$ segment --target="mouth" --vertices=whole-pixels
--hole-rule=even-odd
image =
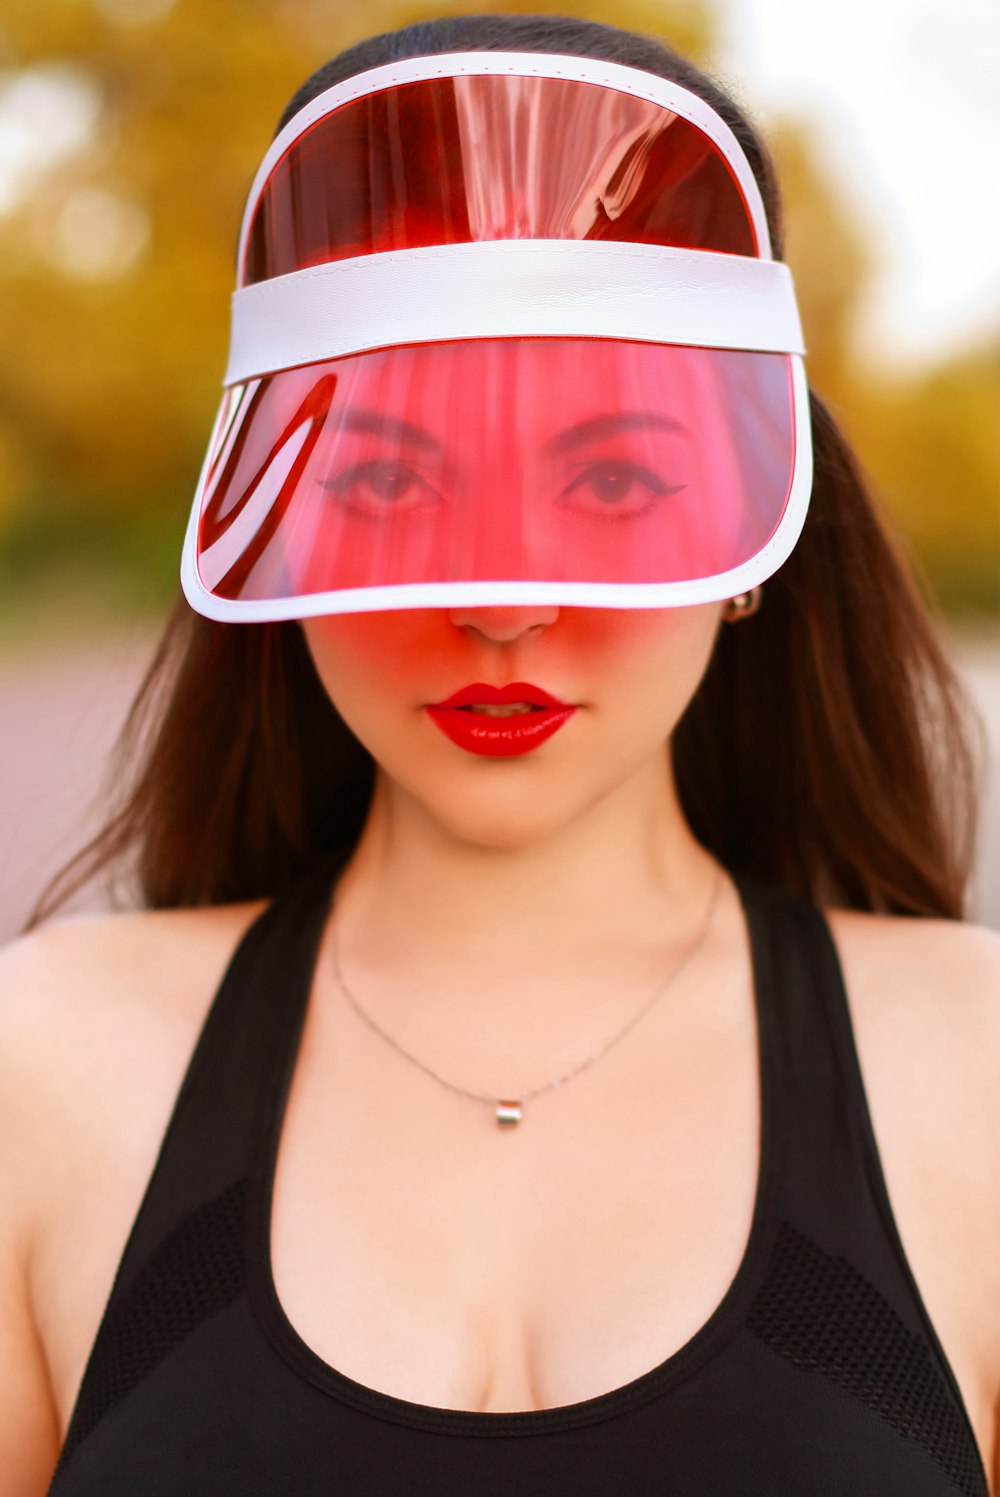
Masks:
[[[523,682],[514,682],[500,688],[482,683],[474,683],[459,690],[443,701],[432,705],[438,709],[467,710],[493,716],[515,715],[538,710],[570,710],[570,705],[556,698],[542,688]]]
[[[498,704],[477,704],[458,706],[454,710],[498,718],[529,714],[535,712],[545,711],[545,707],[524,703]]]
[[[444,701],[428,706],[427,711],[435,725],[457,746],[471,753],[493,757],[510,757],[530,752],[546,741],[574,715],[576,707],[561,701],[539,687],[520,682],[497,688],[479,682],[463,688]]]

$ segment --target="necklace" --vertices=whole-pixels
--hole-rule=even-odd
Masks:
[[[333,971],[338,985],[352,1007],[365,1024],[402,1056],[434,1080],[455,1093],[468,1099],[487,1104],[495,1114],[500,1129],[511,1129],[521,1122],[526,1102],[551,1089],[561,1086],[603,1057],[616,1044],[623,1039],[665,993],[705,941],[722,883],[722,866],[717,871],[707,909],[696,938],[684,952],[651,997],[627,1023],[603,1047],[566,1073],[513,1099],[503,1099],[464,1088],[441,1076],[402,1046],[381,1028],[361,1006],[346,984],[340,969],[334,930],[331,930],[331,954]]]

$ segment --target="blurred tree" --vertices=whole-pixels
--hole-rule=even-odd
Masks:
[[[1000,621],[1000,351],[995,340],[981,349],[955,355],[920,378],[869,386],[866,398],[858,399],[854,425],[874,479],[898,517],[917,555],[925,560],[937,590],[946,599],[955,600],[993,620]]]
[[[800,122],[776,122],[766,133],[777,169],[785,206],[785,257],[793,272],[806,337],[810,383],[823,394],[834,395],[850,384],[854,374],[854,320],[860,295],[874,264],[860,224],[846,210],[836,186],[820,165],[820,154],[810,133]]]
[[[396,0],[153,0],[6,0],[0,36],[0,127],[5,89],[49,78],[48,108],[35,105],[38,138],[59,121],[58,80],[68,101],[94,99],[96,122],[79,147],[4,197],[0,176],[0,587],[11,597],[70,565],[92,590],[113,590],[131,604],[162,600],[175,586],[178,541],[214,407],[225,354],[233,256],[243,200],[274,123],[300,80],[327,57],[366,35],[427,16],[488,9],[560,12],[607,20],[606,2],[425,5]],[[983,517],[995,479],[991,405],[997,382],[996,361],[973,358],[910,389],[873,388],[850,365],[850,320],[867,262],[864,239],[819,171],[807,137],[787,127],[775,139],[789,203],[789,250],[803,302],[813,380],[844,410],[874,472],[885,481],[935,581],[953,603],[982,602],[988,587]],[[659,34],[703,63],[712,57],[711,10],[694,0],[617,0],[614,17],[624,27]]]
[[[919,377],[874,370],[858,360],[855,322],[875,260],[870,245],[821,165],[821,154],[801,123],[779,124],[768,132],[786,199],[786,257],[794,272],[807,340],[810,383],[828,400],[855,444],[876,487],[890,507],[933,589],[954,610],[988,615],[1000,622],[1000,350],[994,337],[988,347],[956,353]]]

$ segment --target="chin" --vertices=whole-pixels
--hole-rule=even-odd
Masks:
[[[436,744],[433,752],[375,757],[381,771],[379,800],[393,822],[426,819],[447,838],[467,847],[500,853],[514,853],[536,847],[584,822],[646,773],[661,779],[667,762],[661,723],[640,735],[640,745],[594,742],[549,756],[547,744],[535,755],[506,759],[477,759],[470,755],[451,763]]]
[[[570,824],[584,808],[560,803],[551,793],[545,794],[540,789],[527,790],[523,783],[506,786],[475,787],[465,795],[453,782],[441,799],[420,797],[424,812],[451,838],[471,848],[502,853],[513,853],[541,843]]]

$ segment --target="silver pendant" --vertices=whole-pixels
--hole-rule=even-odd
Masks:
[[[498,1125],[502,1128],[511,1128],[515,1126],[522,1120],[523,1113],[522,1102],[514,1100],[498,1101],[496,1111]]]

